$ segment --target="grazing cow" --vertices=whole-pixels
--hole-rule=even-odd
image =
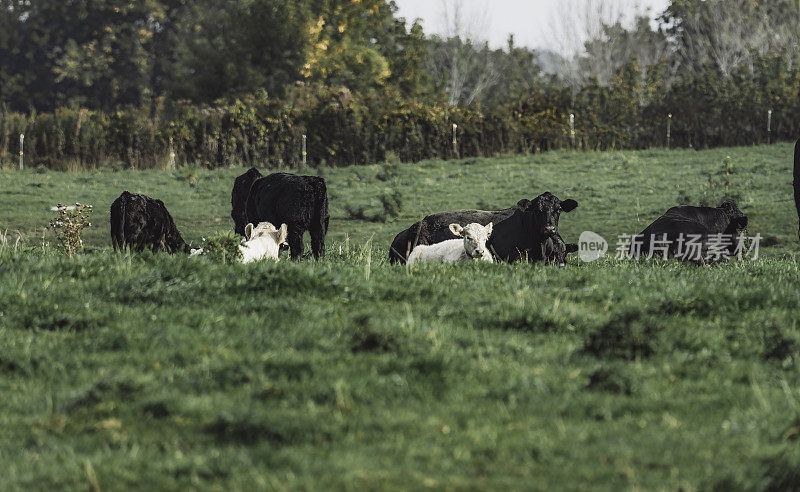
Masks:
[[[235,225],[234,229],[236,234],[245,236],[245,227],[248,223],[246,215],[246,204],[252,184],[257,179],[263,176],[256,168],[252,168],[235,179],[231,197],[231,203],[232,207],[231,216]]]
[[[483,225],[491,223],[496,224],[512,215],[515,211],[529,203],[527,199],[519,200],[517,205],[506,209],[495,211],[471,210],[457,210],[441,212],[429,215],[414,224],[405,230],[396,235],[389,249],[389,257],[390,263],[405,263],[408,256],[416,245],[430,245],[455,238],[449,228],[449,224],[456,223],[463,226],[469,223],[477,223]]]
[[[238,247],[242,255],[242,263],[248,263],[267,258],[279,261],[280,246],[286,243],[287,233],[287,224],[282,224],[280,229],[276,229],[274,225],[268,222],[263,222],[254,227],[252,223],[248,223],[244,229],[245,240]],[[205,252],[203,248],[191,249],[191,256],[201,255]]]
[[[728,239],[726,247],[729,254],[734,253],[736,246],[736,236],[747,227],[748,219],[733,201],[725,201],[718,207],[675,206],[671,208],[647,227],[633,239],[629,252],[632,257],[666,254],[680,259],[691,260],[693,256],[707,252],[712,241],[709,236],[723,234]],[[704,258],[694,258],[700,261]]]
[[[545,192],[533,200],[521,202],[519,207],[509,217],[495,225],[493,234],[487,245],[497,259],[508,262],[523,261],[533,261],[552,262],[548,255],[555,256],[554,251],[561,249],[555,246],[558,242],[563,243],[563,239],[556,240],[552,239],[558,234],[558,223],[561,212],[571,212],[579,205],[575,200],[569,199],[562,201],[550,192]]]
[[[135,251],[141,251],[147,248],[154,252],[165,251],[172,253],[180,252],[189,253],[190,247],[183,239],[166,207],[162,201],[142,194],[133,194],[125,191],[112,203],[110,211],[111,235],[112,243],[115,249],[129,248]]]
[[[795,145],[794,160],[794,178],[793,182],[795,203],[798,215],[798,239],[800,239],[800,140],[798,140]]]
[[[312,253],[316,260],[325,256],[325,238],[329,223],[328,199],[325,179],[313,176],[300,176],[288,173],[274,173],[264,177],[254,177],[245,202],[245,216],[248,223],[270,222],[288,224],[288,243],[292,260],[299,260],[303,252],[303,235],[307,229],[310,233]],[[237,192],[245,187],[248,173],[253,177],[252,170],[237,179],[237,184],[241,185],[240,190],[234,189],[232,200],[233,204],[241,203],[241,196]],[[236,209],[231,214],[235,215]]]
[[[437,262],[452,263],[474,259],[479,259],[484,261],[493,262],[492,256],[487,248],[486,243],[492,233],[493,225],[490,221],[486,226],[476,223],[471,223],[463,227],[456,223],[450,224],[449,229],[455,235],[464,239],[452,239],[430,245],[417,245],[408,257],[408,264],[419,262]]]

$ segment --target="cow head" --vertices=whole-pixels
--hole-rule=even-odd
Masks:
[[[464,248],[468,257],[493,262],[492,256],[488,249],[486,244],[493,230],[493,224],[490,223],[485,226],[478,223],[470,223],[463,227],[456,223],[454,223],[449,226],[450,231],[456,236],[464,238]]]
[[[738,207],[734,201],[728,200],[722,203],[718,208],[723,211],[729,220],[729,224],[724,233],[733,235],[737,234],[746,228],[748,224],[748,218]]]
[[[255,226],[251,223],[246,224],[244,231],[246,240],[243,244],[244,262],[251,261],[262,258],[269,258],[278,259],[281,244],[286,243],[288,232],[287,224],[282,224],[280,229],[276,229],[270,222],[262,222]],[[258,257],[248,258],[248,250],[259,255]]]
[[[557,234],[560,214],[562,212],[568,213],[577,208],[578,204],[575,200],[569,199],[562,201],[550,192],[545,192],[531,201],[521,200],[517,205],[524,205],[523,211],[529,212],[533,222],[533,229],[544,237],[549,237]]]

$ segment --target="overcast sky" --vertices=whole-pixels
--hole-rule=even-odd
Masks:
[[[443,33],[445,24],[444,19],[444,1],[459,1],[468,17],[475,17],[479,19],[477,28],[493,47],[505,46],[509,32],[515,35],[516,44],[533,48],[556,48],[557,42],[552,39],[554,22],[560,15],[559,9],[563,9],[566,2],[562,0],[394,0],[399,8],[398,15],[410,22],[415,18],[421,18],[426,33]],[[669,0],[601,0],[605,4],[616,3],[620,9],[630,16],[638,9],[643,10],[649,8],[652,17],[665,9]]]

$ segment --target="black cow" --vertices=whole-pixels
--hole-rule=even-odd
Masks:
[[[430,215],[396,235],[389,250],[389,257],[390,263],[405,263],[408,255],[416,244],[432,244],[456,238],[449,229],[450,223],[457,223],[463,226],[469,223],[476,222],[485,225],[491,222],[496,228],[499,224],[508,219],[517,212],[528,210],[532,213],[535,207],[530,206],[535,202],[544,204],[546,195],[559,200],[549,193],[545,193],[533,200],[522,199],[515,206],[505,209],[496,211],[466,210],[445,211]],[[529,257],[541,260],[555,254],[543,252],[542,243],[536,243],[537,252],[527,252]],[[563,205],[563,211],[568,212],[578,206],[574,200],[566,200]],[[557,233],[558,215],[562,209],[562,204],[558,200],[558,206],[555,210],[554,224]],[[522,251],[520,258],[525,257],[526,252]],[[530,248],[534,243],[526,243]]]
[[[239,176],[235,179],[231,197],[231,203],[232,207],[231,216],[234,222],[234,226],[235,233],[244,236],[245,234],[245,228],[248,222],[246,215],[246,204],[252,184],[257,179],[263,176],[256,168],[251,168],[245,173]],[[280,225],[272,224],[278,227]]]
[[[794,160],[794,179],[793,181],[795,202],[798,215],[798,239],[800,239],[800,140],[798,140],[795,145]]]
[[[134,194],[124,191],[111,205],[110,213],[111,235],[112,243],[115,249],[129,248],[135,251],[149,249],[154,252],[165,251],[172,253],[180,252],[189,253],[191,248],[183,239],[166,207],[162,201],[142,194]]]
[[[569,199],[562,201],[550,192],[546,192],[530,201],[525,200],[520,202],[517,209],[507,218],[496,224],[487,245],[497,259],[508,262],[521,261],[542,261],[546,263],[553,262],[554,251],[560,251],[563,241],[558,234],[558,223],[561,212],[571,212],[579,205],[575,200]],[[564,254],[567,250],[565,245]]]
[[[633,239],[629,252],[633,256],[663,255],[660,245],[668,250],[668,255],[681,259],[703,262],[710,245],[708,236],[724,234],[728,243],[726,249],[730,255],[735,251],[738,233],[747,227],[748,219],[733,201],[725,201],[718,207],[675,206],[671,208],[647,227]],[[700,246],[689,246],[689,240]]]
[[[312,176],[300,176],[288,173],[275,173],[262,177],[255,176],[256,171],[252,169],[236,180],[232,194],[232,216],[235,222],[241,215],[240,209],[236,209],[238,204],[244,203],[244,223],[257,223],[267,221],[276,225],[286,223],[288,227],[288,242],[292,259],[299,260],[303,252],[303,235],[307,229],[311,237],[311,246],[313,255],[317,260],[325,256],[325,238],[329,223],[328,201],[326,184],[323,178]],[[242,191],[246,186],[247,181],[253,178],[246,197],[242,199]]]

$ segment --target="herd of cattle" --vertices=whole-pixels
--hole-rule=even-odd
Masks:
[[[564,265],[566,254],[578,250],[578,244],[564,242],[558,231],[560,214],[574,211],[579,205],[574,199],[561,200],[550,192],[545,192],[531,200],[522,199],[515,206],[498,211],[466,210],[445,211],[429,215],[396,235],[389,249],[389,259],[392,264],[425,261],[454,262],[472,259],[509,262],[522,261]],[[265,176],[253,168],[235,179],[231,199],[234,231],[244,237],[239,247],[245,262],[266,258],[278,259],[281,246],[288,246],[292,260],[300,260],[304,249],[303,238],[306,231],[310,233],[312,254],[316,260],[324,257],[326,236],[330,217],[325,179],[279,172]],[[202,249],[193,249],[184,241],[171,216],[161,200],[125,191],[111,205],[111,238],[115,249],[165,251],[172,253],[202,254]],[[718,207],[675,206],[670,209],[641,232],[633,242],[642,248],[637,253],[646,254],[654,250],[656,237],[663,244],[667,241],[670,256],[678,258],[679,237],[692,234],[704,241],[715,235],[738,235],[747,225],[748,219],[733,201],[725,201]],[[794,195],[800,224],[800,140],[794,148]]]

